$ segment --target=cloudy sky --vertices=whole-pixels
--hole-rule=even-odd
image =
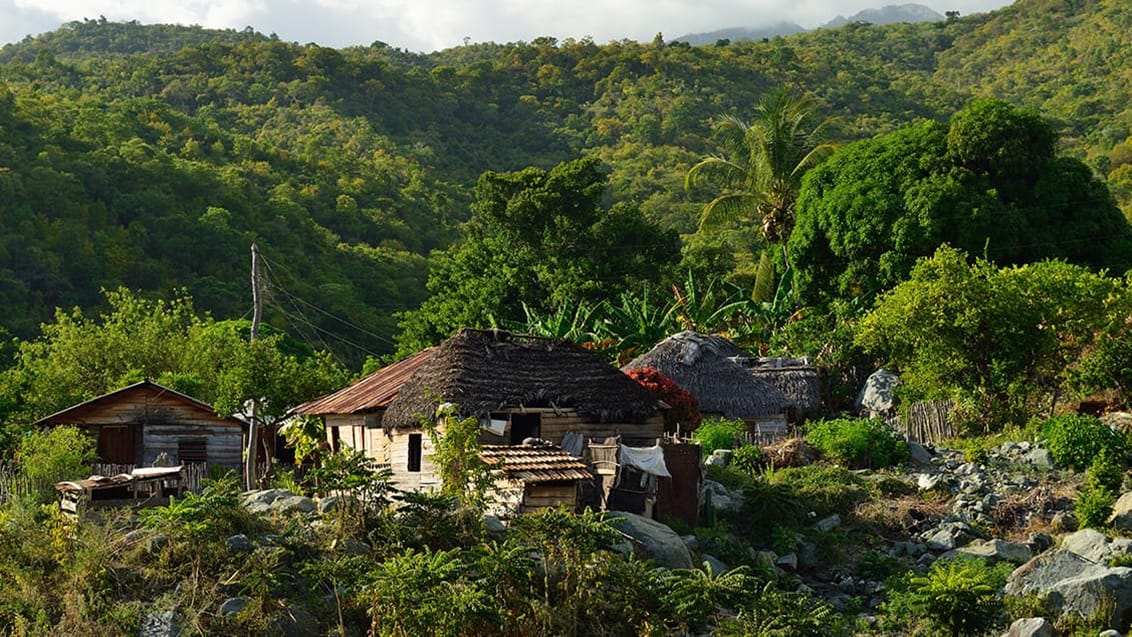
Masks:
[[[65,22],[103,16],[112,21],[137,20],[143,23],[173,23],[240,29],[249,26],[263,33],[275,33],[283,40],[337,47],[369,44],[378,40],[413,51],[428,51],[460,45],[463,41],[526,41],[547,35],[559,38],[589,36],[599,43],[625,38],[650,41],[657,32],[669,37],[730,27],[752,27],[788,20],[807,28],[816,27],[839,15],[848,16],[861,10],[915,0],[572,0],[310,0],[0,0],[0,44],[17,41],[28,35],[53,30]],[[952,9],[966,15],[1010,5],[1013,0],[917,0],[941,13]]]

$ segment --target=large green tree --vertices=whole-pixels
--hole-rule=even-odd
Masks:
[[[662,231],[644,218],[635,206],[625,203],[605,205],[607,177],[601,163],[593,159],[580,159],[560,164],[549,171],[535,168],[505,173],[486,172],[476,185],[472,220],[467,224],[465,241],[431,256],[428,289],[431,295],[418,310],[405,314],[400,347],[408,351],[444,338],[460,327],[486,327],[506,321],[522,321],[526,315],[525,308],[545,313],[565,302],[596,302],[662,279],[678,256],[678,243],[674,233]]]
[[[1056,154],[1055,136],[1048,123],[1037,115],[997,100],[978,100],[954,115],[948,125],[930,121],[847,146],[807,176],[798,201],[798,225],[788,247],[805,301],[818,304],[834,297],[858,297],[866,301],[906,279],[917,259],[929,255],[944,242],[1005,266],[1059,257],[1091,267],[1124,270],[1132,265],[1132,231],[1105,187],[1082,162]]]

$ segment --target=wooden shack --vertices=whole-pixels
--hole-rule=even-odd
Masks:
[[[159,454],[165,453],[171,463],[176,465],[198,463],[241,472],[245,423],[233,417],[218,416],[212,406],[147,379],[53,414],[34,423],[39,426],[74,425],[96,437],[96,449],[101,463],[139,467],[151,467]]]
[[[669,337],[644,354],[629,362],[623,369],[650,367],[656,369],[697,398],[702,415],[706,417],[717,416],[745,421],[752,436],[769,439],[785,435],[787,428],[786,410],[791,402],[780,389],[751,375],[736,359],[747,355],[744,351],[728,339],[718,336],[686,331]]]
[[[529,444],[525,445],[483,445],[480,457],[489,464],[496,467],[499,475],[492,493],[494,497],[493,512],[501,517],[562,506],[572,511],[578,507],[579,484],[583,481],[590,481],[594,478],[588,470],[585,462],[554,446]]]
[[[389,366],[337,392],[295,407],[292,414],[324,416],[331,445],[348,444],[392,469],[394,482],[403,489],[433,489],[440,485],[432,460],[431,442],[421,423],[434,420],[439,405],[449,403],[458,407],[460,416],[477,418],[482,426],[480,442],[486,445],[518,445],[533,437],[560,446],[568,431],[588,438],[620,435],[624,443],[655,444],[663,432],[662,404],[633,380],[579,345],[562,340],[511,334],[505,331],[462,330],[440,346]]]

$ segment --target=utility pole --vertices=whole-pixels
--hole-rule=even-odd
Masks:
[[[245,474],[245,485],[248,490],[256,489],[258,485],[257,467],[258,461],[258,449],[259,443],[257,415],[257,400],[253,397],[251,401],[248,443]],[[257,337],[262,307],[261,284],[259,273],[259,254],[258,247],[254,242],[251,246],[251,276],[253,300],[253,315],[250,329],[249,342],[254,342]]]

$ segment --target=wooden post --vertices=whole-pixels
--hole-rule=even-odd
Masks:
[[[245,472],[245,486],[249,491],[257,488],[258,483],[257,468],[259,442],[258,438],[257,405],[254,397],[251,402],[247,454]],[[262,303],[259,272],[259,254],[257,245],[253,243],[251,247],[251,276],[253,300],[253,314],[250,331],[249,340],[251,343],[256,339],[260,320]]]

